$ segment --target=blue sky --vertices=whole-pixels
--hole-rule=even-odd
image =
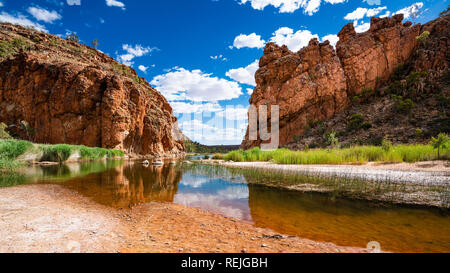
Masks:
[[[433,19],[448,6],[448,0],[163,0],[159,1],[115,0],[0,0],[0,20],[26,25],[63,37],[74,31],[80,38],[82,43],[89,43],[95,39],[99,41],[99,50],[132,67],[162,93],[170,102],[179,118],[179,126],[188,137],[205,144],[240,144],[246,129],[246,113],[251,91],[254,86],[254,73],[258,66],[256,61],[262,56],[264,44],[270,41],[286,45],[295,52],[308,43],[311,38],[317,37],[321,40],[329,39],[333,43],[337,42],[336,35],[345,24],[353,22],[360,33],[366,30],[371,16],[388,16],[400,11],[408,15],[415,10],[422,11],[416,21],[422,23]]]

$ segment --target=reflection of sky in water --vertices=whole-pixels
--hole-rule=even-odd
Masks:
[[[174,196],[174,202],[185,206],[198,207],[211,212],[220,213],[226,216],[244,220],[252,221],[248,204],[249,192],[247,184],[241,184],[231,183],[228,181],[216,178],[209,178],[208,176],[196,175],[185,173],[182,180],[179,185],[178,193]]]

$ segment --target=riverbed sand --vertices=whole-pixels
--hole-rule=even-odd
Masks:
[[[241,252],[274,253],[282,252],[295,253],[324,252],[368,252],[364,249],[337,246],[329,243],[316,242],[296,237],[283,236],[272,231],[255,227],[250,223],[171,203],[152,203],[141,205],[128,209],[119,210],[101,205],[77,193],[58,185],[27,185],[0,189],[0,252],[27,252],[62,253],[66,252],[99,253],[111,252],[190,253],[237,253]]]

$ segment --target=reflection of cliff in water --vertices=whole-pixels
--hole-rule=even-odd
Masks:
[[[255,185],[249,185],[249,205],[252,218],[256,226],[268,228],[280,233],[293,235],[317,241],[324,241],[346,246],[366,247],[369,242],[374,241],[380,242],[383,250],[400,252],[405,251],[428,252],[433,251],[438,252],[442,251],[446,252],[450,251],[450,217],[439,215],[439,211],[401,207],[382,207],[368,202],[340,199],[332,199],[327,195],[316,193],[301,193]]]
[[[160,167],[155,167],[151,166],[147,168],[139,164],[129,163],[103,172],[90,175],[77,179],[72,179],[64,183],[63,185],[88,197],[99,203],[118,208],[130,207],[134,205],[155,201],[160,202],[172,202],[178,190],[178,185],[182,177],[182,172],[174,166],[167,165]]]

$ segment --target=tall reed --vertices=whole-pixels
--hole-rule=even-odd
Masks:
[[[397,145],[387,149],[382,147],[370,146],[358,146],[342,149],[318,149],[306,151],[293,151],[286,149],[279,149],[272,151],[263,151],[257,147],[250,150],[245,150],[233,151],[225,155],[222,159],[239,162],[272,161],[276,163],[283,164],[340,164],[353,163],[384,162],[395,163],[406,162],[411,163],[423,161],[429,161],[438,159],[437,151],[430,145]],[[448,148],[443,151],[443,159],[450,159],[450,149]]]

